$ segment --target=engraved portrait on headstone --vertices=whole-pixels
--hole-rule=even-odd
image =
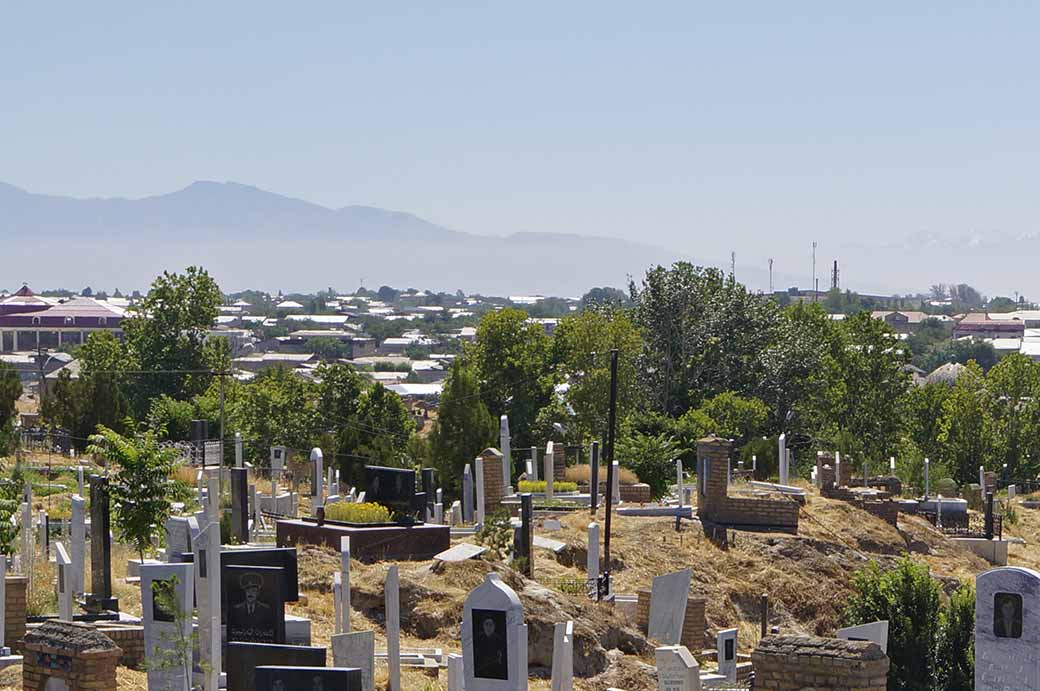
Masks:
[[[500,610],[491,610],[475,609],[472,611],[474,638],[473,646],[475,665],[475,676],[482,678],[497,679],[508,679],[508,650],[506,637],[505,612]]]
[[[1022,596],[1016,593],[999,592],[994,594],[994,634],[1001,638],[1020,638],[1022,634],[1022,617],[1023,613]]]

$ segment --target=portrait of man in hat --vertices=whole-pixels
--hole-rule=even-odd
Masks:
[[[250,571],[240,576],[239,581],[242,597],[241,601],[232,605],[228,623],[230,627],[242,632],[254,632],[246,638],[262,641],[271,639],[275,625],[273,608],[260,598],[264,588],[264,577],[259,573]]]

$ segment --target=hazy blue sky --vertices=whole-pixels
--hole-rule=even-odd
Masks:
[[[3,3],[0,24],[0,179],[36,192],[82,196],[141,196],[170,191],[198,179],[235,180],[331,206],[359,203],[404,210],[461,230],[491,234],[530,230],[602,234],[662,244],[693,255],[722,258],[735,248],[739,263],[762,265],[774,255],[789,274],[808,268],[808,241],[818,238],[823,256],[848,242],[874,242],[915,234],[1033,233],[1039,196],[1035,192],[1040,69],[1036,41],[1040,4],[1025,2],[770,2],[752,3],[523,2],[426,7],[393,2]]]

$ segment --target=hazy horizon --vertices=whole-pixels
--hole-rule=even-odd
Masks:
[[[316,4],[289,8],[231,2],[160,7],[113,4],[67,6],[59,13],[29,3],[8,7],[0,31],[0,73],[9,107],[0,111],[0,125],[8,134],[0,164],[0,180],[38,195],[138,198],[169,193],[200,179],[234,181],[331,208],[358,205],[400,210],[456,230],[497,237],[530,231],[611,237],[642,243],[706,261],[765,269],[771,257],[777,271],[810,288],[811,243],[817,240],[817,275],[825,288],[832,259],[840,260],[844,287],[899,293],[924,291],[933,282],[969,282],[988,294],[1040,294],[1029,257],[1040,243],[1030,179],[1036,138],[1036,60],[1032,34],[1040,7],[960,7],[937,3],[842,6],[813,1],[799,6],[669,3],[635,12],[630,5],[593,3],[486,7]]]

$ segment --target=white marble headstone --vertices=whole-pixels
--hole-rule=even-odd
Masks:
[[[554,632],[554,643],[551,676],[551,691],[572,691],[573,687],[573,621],[555,623]]]
[[[148,689],[166,689],[170,691],[190,691],[192,679],[192,658],[191,647],[192,619],[191,615],[194,599],[193,564],[187,563],[167,564],[142,564],[140,582],[146,658],[153,662],[148,671]],[[172,608],[160,606],[153,590],[153,583],[175,579]]]
[[[464,662],[464,690],[469,691],[525,691],[528,685],[527,646],[527,627],[524,622],[522,605],[518,596],[496,573],[489,573],[482,584],[469,593],[464,606],[461,633]]]
[[[870,641],[877,643],[883,652],[887,652],[887,647],[889,627],[889,622],[886,620],[881,620],[860,625],[842,628],[837,631],[836,638],[847,640]]]
[[[717,658],[718,674],[724,676],[731,683],[736,683],[737,647],[737,640],[738,630],[734,628],[719,631],[716,636],[717,648]]]
[[[331,637],[334,665],[338,667],[360,668],[362,673],[362,685],[363,691],[374,691],[374,667],[375,643],[373,631],[360,631],[336,634]]]
[[[699,666],[696,660],[685,646],[675,645],[655,648],[655,658],[657,670],[659,691],[700,691],[701,687],[700,683]]]

